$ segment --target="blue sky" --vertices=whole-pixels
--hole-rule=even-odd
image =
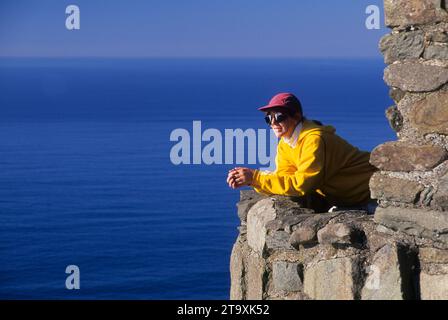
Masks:
[[[381,15],[382,30],[367,30],[364,24],[367,16],[365,10],[368,5],[378,5],[383,13],[382,0],[174,0],[4,0],[0,1],[0,56],[55,56],[60,57],[83,56],[118,57],[328,57],[360,58],[365,57],[380,57],[378,43],[381,36],[388,32],[384,26],[384,15]],[[81,12],[81,30],[70,31],[65,28],[65,7],[70,4],[78,5]]]

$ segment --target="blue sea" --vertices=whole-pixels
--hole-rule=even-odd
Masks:
[[[300,98],[307,116],[335,126],[339,134],[363,150],[371,150],[382,142],[395,139],[383,112],[391,103],[382,79],[384,64],[380,59],[338,60],[252,59],[0,59],[0,299],[228,299],[230,286],[229,259],[239,223],[235,207],[240,191],[229,189],[225,182],[228,170],[236,165],[173,165],[170,159],[170,151],[175,143],[170,140],[170,133],[178,127],[191,131],[193,120],[201,121],[203,129],[266,129],[261,113],[255,110],[277,92],[293,92]],[[77,265],[80,271],[80,290],[68,290],[65,286],[67,265]]]

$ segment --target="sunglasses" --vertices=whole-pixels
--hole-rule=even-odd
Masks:
[[[273,119],[274,119],[276,123],[280,123],[287,119],[288,116],[286,114],[280,113],[272,113],[274,114],[269,114],[264,118],[267,124],[270,125],[271,125]]]

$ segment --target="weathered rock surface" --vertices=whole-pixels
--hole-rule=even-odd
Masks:
[[[429,263],[444,264],[448,264],[448,250],[444,250],[431,247],[423,247],[419,249],[419,258],[422,263],[431,264]]]
[[[439,133],[448,135],[448,91],[440,91],[431,94],[414,104],[410,113],[409,114],[409,120],[411,125],[422,135],[429,133]]]
[[[425,145],[421,146],[415,145],[411,145],[405,142],[399,141],[395,141],[393,142],[387,142],[377,147],[372,151],[371,156],[370,163],[381,170],[394,171],[411,171],[415,170],[422,171],[429,170],[441,163],[447,158],[447,153],[445,149],[434,145]]]
[[[306,226],[299,226],[291,235],[289,241],[292,246],[297,249],[301,246],[299,245],[309,244],[317,242],[317,233],[314,227]]]
[[[439,88],[443,85],[448,82],[448,69],[443,66],[425,64],[417,62],[404,62],[390,65],[385,69],[384,76],[384,80],[389,86],[396,87],[404,91],[417,92],[427,92],[435,90]]]
[[[263,197],[248,210],[247,230],[258,231],[258,240],[249,243],[249,232],[240,234],[233,248],[230,262],[231,280],[230,299],[363,299],[367,300],[440,299],[446,298],[448,266],[448,216],[445,212],[403,208],[378,208],[374,218],[361,211],[344,211],[336,213],[314,214],[302,208],[288,197]],[[260,239],[264,236],[265,241],[262,246]]]
[[[350,244],[356,241],[355,239],[357,230],[353,225],[345,223],[335,223],[333,224],[329,224],[320,230],[319,230],[317,234],[319,243],[322,244]]]
[[[444,274],[429,274],[425,272],[421,272],[420,277],[420,282],[421,300],[448,300],[448,273]]]
[[[392,201],[399,201],[412,204],[416,202],[420,193],[424,190],[424,186],[417,182],[398,178],[389,177],[383,174],[377,172],[370,178],[370,183],[371,197],[375,199],[382,199]]]
[[[432,207],[443,211],[448,211],[448,173],[442,177],[440,178],[437,189],[433,197],[431,204]]]
[[[246,289],[247,299],[252,300],[262,300],[265,287],[264,289],[264,278],[266,270],[265,261],[256,253],[248,251],[247,264],[245,268],[246,272]]]
[[[448,59],[448,46],[444,45],[429,45],[425,50],[423,57],[428,60],[433,59],[445,60]]]
[[[389,207],[385,208],[377,208],[375,215],[375,221],[394,230],[401,231],[408,234],[422,238],[428,238],[439,242],[448,243],[448,215],[444,212],[433,210],[414,209],[408,208]]]
[[[425,35],[423,31],[419,30],[418,31],[406,32],[395,34],[389,34],[383,37],[380,42],[380,49],[384,56],[386,64],[392,63],[398,60],[411,59],[413,58],[416,59],[420,57],[425,49],[424,43]]]
[[[246,288],[245,277],[245,265],[246,265],[244,261],[246,253],[243,250],[243,246],[238,238],[233,247],[231,255],[230,264],[231,285],[230,296],[230,300],[240,300],[244,298],[246,294],[245,292]]]
[[[285,261],[279,261],[273,263],[273,270],[272,272],[274,288],[278,291],[289,291],[287,292],[296,291],[300,291],[303,287],[302,279],[303,275],[302,266],[298,263],[293,263]]]
[[[443,1],[437,0],[384,0],[385,20],[386,25],[391,27],[402,26],[419,25],[429,23],[433,23],[445,20],[447,15],[442,6]]]
[[[356,285],[354,279],[359,272],[358,267],[358,261],[357,257],[344,257],[340,258],[320,261],[307,267],[304,274],[304,291],[310,298],[320,300],[351,300],[355,299]]]
[[[247,214],[250,208],[261,199],[263,198],[263,196],[252,190],[240,194],[240,200],[237,204],[238,211],[238,215],[242,223],[245,223],[247,218]]]
[[[408,254],[405,249],[400,248],[399,244],[386,244],[376,252],[373,258],[372,263],[368,268],[369,273],[366,279],[361,296],[362,300],[399,300],[415,298],[415,290],[412,275],[412,266],[415,262],[413,255]]]
[[[273,199],[269,198],[265,198],[253,205],[247,214],[247,238],[249,247],[253,250],[259,254],[262,254],[265,248],[267,232],[266,225],[269,221],[273,220],[277,217],[277,213],[274,207]]]

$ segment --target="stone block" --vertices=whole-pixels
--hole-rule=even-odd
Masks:
[[[446,174],[438,181],[438,185],[437,190],[433,196],[433,198],[431,202],[431,206],[439,210],[448,211],[448,174]]]
[[[301,222],[305,220],[309,217],[310,217],[310,214],[296,214],[292,215],[280,216],[281,212],[276,216],[278,216],[276,219],[271,221],[266,224],[266,229],[269,230],[275,231],[279,230],[283,230],[289,233],[291,233],[293,228]]]
[[[425,49],[423,57],[428,60],[433,59],[445,60],[448,59],[448,46],[444,45],[434,45],[434,44],[429,46]]]
[[[230,259],[230,275],[231,279],[230,298],[232,300],[241,300],[245,298],[245,284],[244,273],[245,275],[244,257],[245,253],[242,248],[243,244],[237,240],[233,247]]]
[[[386,25],[390,27],[402,26],[419,25],[429,23],[434,23],[446,20],[446,12],[442,8],[441,0],[384,0],[385,20]]]
[[[423,171],[432,169],[446,159],[448,155],[445,149],[441,147],[432,145],[413,145],[400,141],[396,141],[392,142],[387,142],[376,147],[371,154],[370,163],[381,170],[394,171]]]
[[[371,197],[374,199],[378,199],[401,202],[414,204],[417,200],[420,192],[424,190],[424,186],[417,182],[398,178],[389,177],[378,172],[371,176],[370,183]]]
[[[266,241],[267,232],[266,228],[266,224],[270,221],[275,219],[277,215],[274,206],[274,200],[270,198],[266,198],[259,201],[251,207],[248,213],[247,218],[247,239],[249,247],[256,252],[262,254],[264,250]]]
[[[300,245],[315,243],[317,242],[317,233],[314,227],[306,226],[301,226],[295,230],[291,235],[289,239],[290,244],[294,247],[294,248],[299,249]]]
[[[374,220],[379,223],[391,229],[401,231],[408,234],[422,238],[427,238],[445,243],[448,243],[448,213],[434,210],[428,210],[408,208],[389,207],[385,208],[378,207],[375,213]]]
[[[355,239],[356,230],[354,226],[343,223],[335,223],[326,225],[323,229],[319,230],[317,234],[318,240],[320,244],[351,244]]]
[[[320,261],[315,264],[306,267],[304,274],[304,291],[310,298],[320,300],[353,300],[355,297],[355,293],[357,284],[355,282],[356,276],[359,272],[357,261],[357,257],[344,257],[333,259]]]
[[[302,290],[303,286],[302,279],[303,275],[302,267],[299,263],[295,263],[283,261],[278,261],[273,263],[272,274],[273,283],[275,291],[285,291],[289,292]]]
[[[385,63],[390,64],[398,60],[411,59],[416,59],[420,57],[423,53],[425,47],[424,46],[425,35],[423,31],[419,30],[418,31],[404,32],[396,34],[389,34],[383,37],[380,42],[380,49],[383,54],[385,59]]]
[[[448,69],[442,66],[431,65],[429,64],[424,64],[420,62],[405,62],[401,63],[396,63],[388,66],[384,72],[384,80],[389,86],[396,87],[404,91],[417,92],[426,92],[433,91],[439,88],[443,85],[448,82]]]
[[[448,135],[448,91],[440,91],[431,94],[413,104],[408,115],[410,124],[414,128],[422,135],[429,133],[436,133]]]
[[[448,43],[448,35],[445,31],[433,30],[435,31],[430,31],[427,33],[428,39],[429,40],[433,42],[446,43]]]
[[[444,264],[448,264],[448,250],[444,250],[431,247],[423,247],[419,249],[419,260],[423,263],[430,264],[428,263]]]
[[[404,300],[402,299],[413,297],[414,293],[412,289],[412,279],[410,271],[412,266],[412,257],[408,261],[402,259],[400,267],[399,250],[400,250],[398,246],[394,244],[387,244],[377,251],[372,260],[372,264],[367,269],[368,275],[365,281],[365,284],[361,292],[361,299],[366,300]],[[408,272],[403,272],[399,269],[407,269]],[[405,273],[406,278],[402,279]]]
[[[266,244],[265,249],[269,251],[276,250],[292,250],[294,249],[291,245],[289,241],[290,235],[288,232],[282,231],[276,231],[274,232],[269,232],[267,236],[266,237]]]
[[[266,197],[266,196],[259,194],[253,190],[242,190],[240,193],[240,201],[237,203],[238,215],[242,223],[245,223],[247,218],[247,214],[251,207],[260,200]]]
[[[423,300],[448,300],[448,274],[429,274],[423,271],[420,274],[420,298]]]
[[[256,253],[247,253],[246,280],[246,292],[248,300],[260,300],[263,298],[264,288],[264,279],[266,270],[265,261]]]

